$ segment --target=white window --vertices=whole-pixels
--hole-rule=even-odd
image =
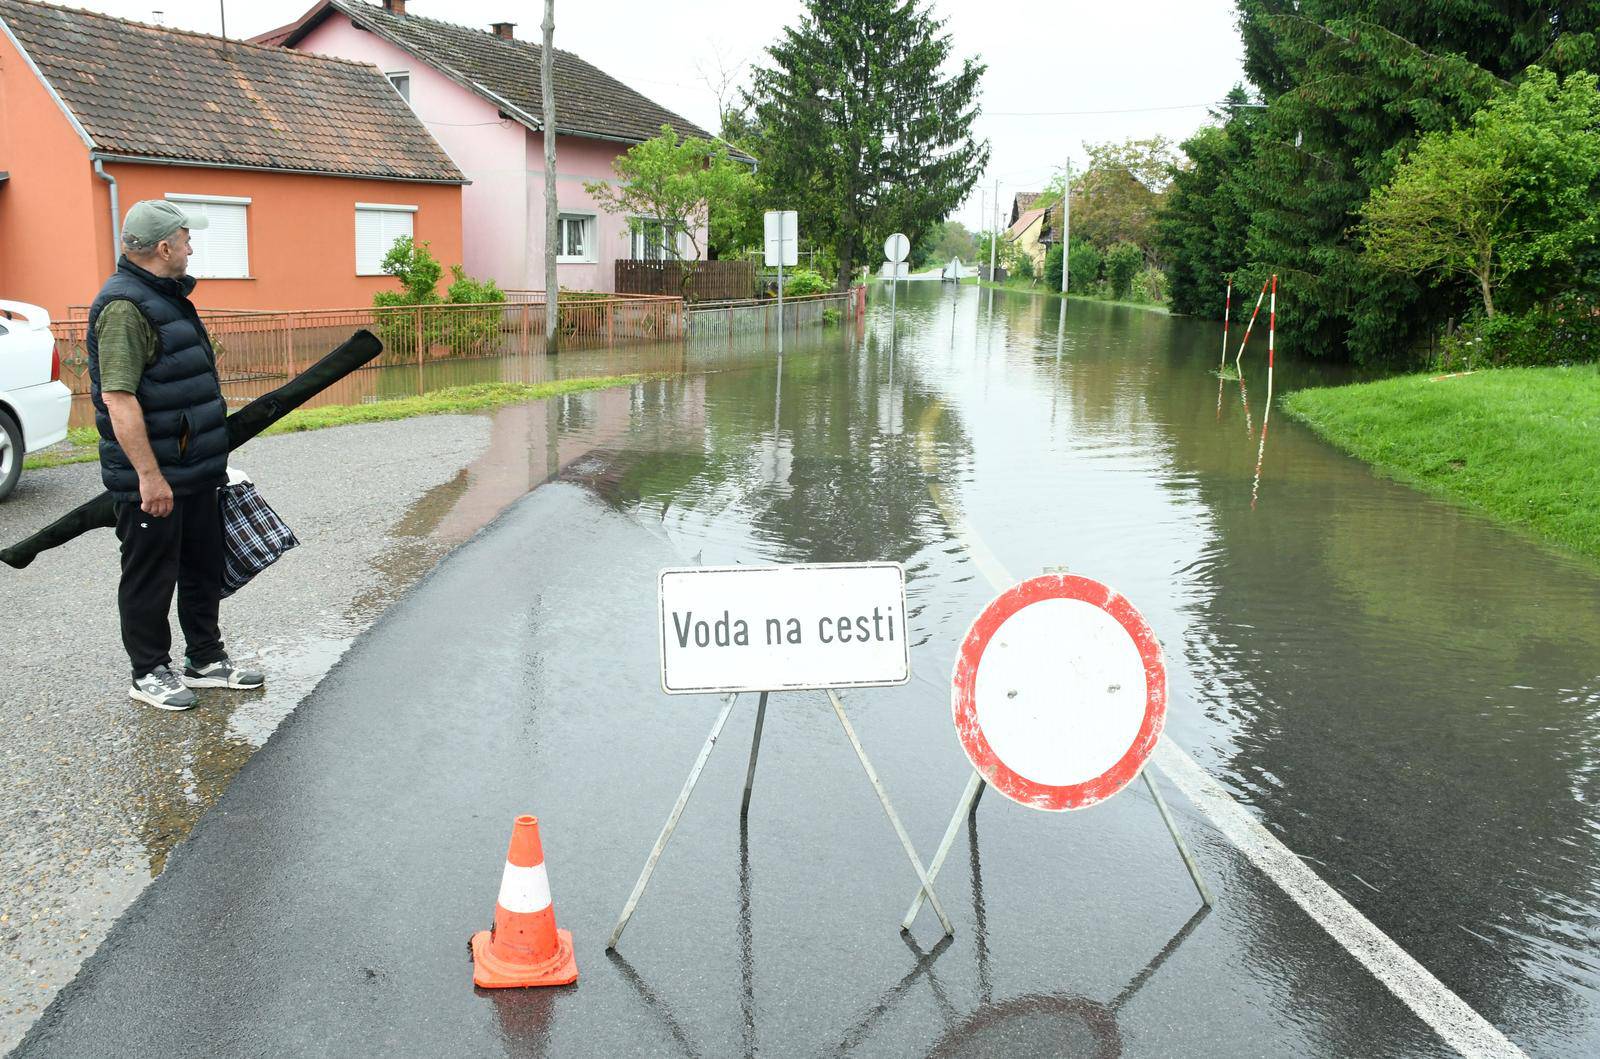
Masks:
[[[596,216],[592,214],[562,213],[558,218],[557,263],[593,263],[597,261],[596,250]]]
[[[681,256],[677,244],[679,240],[673,239],[670,227],[661,221],[653,218],[636,217],[630,219],[630,255],[633,260],[650,261],[677,260]]]
[[[386,73],[386,77],[401,97],[409,103],[410,76],[409,71],[392,71]]]
[[[382,262],[399,237],[414,237],[414,215],[417,210],[416,205],[361,203],[356,204],[356,275],[383,275]]]
[[[205,216],[209,223],[207,228],[189,230],[193,253],[188,265],[188,273],[197,278],[249,278],[247,209],[251,201],[247,198],[205,195],[167,194],[167,199],[179,204],[186,212]]]

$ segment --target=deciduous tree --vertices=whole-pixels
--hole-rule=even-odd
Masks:
[[[1146,139],[1083,145],[1091,160],[1082,174],[1074,174],[1071,207],[1072,234],[1106,249],[1119,242],[1135,243],[1153,261],[1156,256],[1155,224],[1178,157],[1173,143],[1158,136]],[[1051,203],[1060,196],[1056,187]]]
[[[1554,74],[1534,67],[1518,87],[1494,98],[1463,129],[1423,136],[1389,183],[1374,192],[1363,210],[1366,253],[1377,264],[1415,274],[1431,270],[1470,277],[1480,294],[1485,316],[1495,315],[1495,291],[1502,282],[1552,264],[1569,262],[1593,249],[1600,234],[1600,212],[1595,208],[1600,187],[1600,98],[1594,73],[1575,73],[1561,85]]]
[[[676,235],[686,239],[690,250],[683,273],[682,290],[688,292],[696,264],[708,248],[707,232],[715,233],[738,224],[753,187],[749,167],[730,158],[727,146],[696,137],[680,138],[670,126],[664,124],[658,136],[632,146],[612,162],[617,181],[585,182],[584,187],[600,207],[610,213],[653,218],[675,237],[668,242],[676,257]]]

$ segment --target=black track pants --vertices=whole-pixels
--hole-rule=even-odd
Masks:
[[[122,637],[136,679],[170,662],[171,633],[169,615],[175,588],[178,596],[178,618],[186,640],[186,655],[196,665],[216,660],[225,654],[218,623],[223,557],[222,533],[217,490],[212,488],[175,498],[171,515],[158,519],[143,512],[138,502],[117,503],[117,535],[121,543],[121,578],[118,597]]]

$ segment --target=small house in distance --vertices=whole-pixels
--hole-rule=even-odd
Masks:
[[[122,214],[138,199],[168,198],[208,217],[209,228],[194,233],[190,272],[201,280],[194,299],[203,308],[290,310],[368,305],[375,291],[395,286],[377,265],[399,233],[430,241],[442,261],[461,261],[463,175],[376,67],[121,20],[98,14],[19,0],[0,0],[0,169],[10,174],[0,185],[0,297],[41,304],[57,319],[88,303],[115,266]]]

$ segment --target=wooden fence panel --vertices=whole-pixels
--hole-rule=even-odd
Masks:
[[[691,302],[752,298],[756,292],[756,268],[753,262],[745,260],[723,260],[694,262],[619,260],[614,263],[616,292],[620,294],[645,294],[679,296],[682,291]],[[686,292],[683,285],[686,273],[690,273]]]

